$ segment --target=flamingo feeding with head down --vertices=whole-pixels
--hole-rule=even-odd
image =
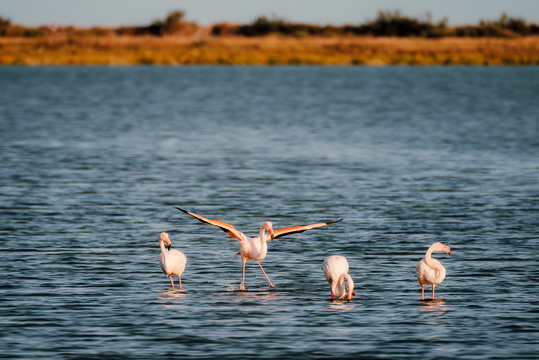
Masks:
[[[181,275],[183,274],[187,261],[186,256],[180,251],[176,249],[171,249],[172,244],[167,233],[162,231],[159,238],[159,243],[161,250],[160,258],[159,260],[162,271],[169,277],[173,289],[175,287],[173,280],[172,275],[177,275],[179,279],[179,289],[181,290],[182,286],[181,279]]]
[[[237,230],[234,226],[218,220],[212,220],[177,207],[177,209],[193,217],[202,222],[218,227],[228,235],[239,240],[239,246],[240,252],[237,254],[241,255],[243,264],[241,290],[245,290],[244,279],[245,281],[245,267],[246,261],[252,259],[256,261],[269,282],[270,287],[274,287],[260,263],[267,255],[267,241],[273,240],[280,237],[302,232],[311,229],[326,226],[341,221],[342,219],[336,221],[324,222],[308,225],[290,227],[274,230],[271,222],[267,221],[260,226],[258,237],[249,237]]]
[[[334,300],[334,296],[341,300],[346,296],[347,300],[351,300],[353,294],[355,297],[354,287],[354,283],[351,277],[348,273],[349,269],[349,265],[345,257],[338,255],[332,255],[325,259],[322,265],[322,269],[330,286],[331,294],[331,299]],[[344,283],[346,279],[347,283],[346,292]]]
[[[437,251],[443,251],[447,253],[451,256],[451,251],[449,247],[438,242],[436,242],[430,246],[425,255],[425,258],[419,261],[416,267],[417,278],[422,288],[422,300],[424,300],[424,287],[427,283],[432,285],[432,299],[434,299],[435,287],[436,284],[440,284],[445,278],[446,274],[446,270],[439,261],[431,257],[432,252]]]

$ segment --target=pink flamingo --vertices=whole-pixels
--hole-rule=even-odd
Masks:
[[[177,275],[179,279],[179,289],[181,290],[182,286],[181,281],[181,276],[183,273],[186,266],[187,260],[186,256],[180,251],[176,249],[171,249],[172,244],[167,233],[162,231],[159,238],[159,244],[161,248],[161,252],[159,261],[162,271],[169,277],[171,282],[172,288],[174,288],[174,284],[173,280],[172,275]]]
[[[244,282],[245,278],[245,267],[246,261],[252,259],[256,260],[269,283],[270,287],[274,287],[260,263],[267,255],[267,241],[291,234],[298,233],[311,229],[326,226],[341,221],[342,219],[330,222],[323,222],[309,225],[295,226],[274,230],[271,222],[267,221],[260,226],[258,237],[249,237],[236,229],[233,225],[217,220],[212,220],[177,207],[177,209],[193,217],[202,222],[218,227],[228,235],[239,240],[239,251],[238,255],[241,255],[243,263],[242,280],[240,289],[245,290]]]
[[[338,255],[332,255],[325,259],[322,265],[322,269],[330,286],[332,301],[335,297],[342,299],[346,296],[347,300],[351,300],[353,294],[355,297],[354,287],[354,283],[351,277],[348,273],[349,269],[349,265],[345,257]],[[345,279],[347,282],[346,292],[344,284]]]
[[[424,300],[424,287],[427,283],[432,285],[432,299],[434,299],[435,287],[436,284],[440,284],[445,278],[446,274],[446,270],[439,261],[431,257],[432,252],[437,251],[443,251],[447,253],[451,256],[451,251],[449,247],[438,242],[436,242],[430,246],[426,253],[425,258],[419,261],[416,267],[417,278],[422,288],[422,300]]]

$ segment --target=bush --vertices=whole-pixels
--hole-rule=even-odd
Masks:
[[[505,37],[524,36],[533,34],[533,25],[527,25],[523,19],[519,18],[513,18],[508,16],[504,13],[497,21],[491,21],[481,20],[478,26],[463,26],[455,28],[454,32],[456,36],[467,37]]]
[[[238,35],[251,37],[256,36],[265,36],[271,34],[277,34],[287,36],[292,36],[299,37],[321,35],[325,36],[343,34],[342,28],[334,26],[323,26],[301,23],[294,23],[288,22],[283,19],[274,18],[270,19],[263,16],[258,18],[250,24],[238,26],[235,32]],[[221,29],[213,29],[212,33],[216,35],[220,34]]]
[[[11,20],[9,19],[5,19],[1,17],[0,18],[0,36],[5,36],[7,33],[11,25]]]
[[[114,32],[112,29],[100,27],[92,27],[84,32],[85,35],[92,36],[100,37],[109,36],[115,33]]]
[[[402,16],[398,10],[394,12],[388,11],[379,11],[377,19],[357,28],[356,33],[363,34],[370,34],[376,36],[389,36],[408,37],[412,36],[419,37],[440,37],[445,35],[447,19],[444,19],[437,24],[436,25],[432,23],[430,14],[427,14],[427,19],[424,21],[404,16]]]
[[[216,24],[211,28],[211,34],[217,36],[227,36],[236,35],[238,34],[238,30],[240,26],[238,25],[225,22],[226,23],[222,23]]]
[[[264,36],[273,33],[289,36],[305,36],[320,35],[324,36],[352,34],[357,35],[390,36],[411,36],[440,37],[445,35],[447,31],[447,20],[445,19],[436,24],[431,23],[429,14],[426,21],[423,21],[403,16],[398,11],[380,11],[376,19],[365,24],[356,26],[351,25],[347,25],[339,27],[335,26],[324,26],[287,22],[283,19],[260,17],[250,24],[239,26],[236,31],[236,35],[251,36]],[[215,35],[220,35],[223,30],[219,27],[215,27],[212,32]]]
[[[253,23],[247,25],[243,25],[238,28],[238,35],[249,36],[264,36],[273,33],[278,32],[279,27],[282,20],[270,20],[266,17],[262,16],[257,18]]]
[[[177,10],[170,12],[164,20],[156,20],[151,24],[147,26],[127,27],[126,26],[115,29],[115,33],[119,35],[128,35],[135,36],[148,35],[161,36],[179,33],[192,33],[197,26],[196,24],[183,21],[185,15],[184,11]]]
[[[33,28],[27,28],[25,34],[25,36],[30,37],[40,37],[49,35],[53,32],[52,31],[49,26],[39,26],[41,27]]]
[[[161,20],[154,21],[148,28],[148,32],[153,35],[160,36],[164,35],[177,33],[182,30],[182,20],[186,12],[177,10],[169,13],[165,19],[161,21]]]
[[[10,25],[5,31],[4,36],[21,37],[40,37],[49,35],[53,32],[49,27],[45,26],[37,27],[38,28],[19,26],[21,25]]]
[[[500,18],[495,24],[501,28],[507,30],[509,30],[517,34],[522,35],[527,35],[530,33],[530,29],[523,18],[516,18],[508,17],[504,12]]]

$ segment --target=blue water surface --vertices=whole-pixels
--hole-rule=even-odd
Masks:
[[[539,67],[3,67],[0,76],[0,358],[127,359],[214,358],[337,358],[536,359],[539,352],[539,101]],[[271,289],[255,261],[247,261],[246,291],[239,291],[242,264],[235,239],[176,210],[175,206],[232,224],[248,235],[255,236],[262,221],[271,220],[276,228],[344,218],[341,223],[270,241],[268,257],[261,262],[276,287]],[[438,302],[422,302],[414,267],[431,244],[439,241],[451,247],[453,255],[435,253],[447,270],[447,279],[435,288]],[[347,256],[357,295],[351,302],[330,300],[329,287],[320,268],[323,260],[332,253]],[[182,279],[183,291],[168,291],[170,284],[159,268],[158,234],[167,231],[176,247],[185,253],[189,260]]]

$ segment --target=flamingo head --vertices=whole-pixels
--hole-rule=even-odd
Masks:
[[[442,251],[448,253],[450,257],[451,255],[451,251],[450,247],[443,244],[439,242],[435,243],[431,246],[434,248],[433,251]]]
[[[273,240],[274,238],[274,231],[272,225],[272,223],[268,221],[267,221],[263,224],[263,228],[267,230],[269,235],[269,240]]]
[[[162,232],[160,235],[159,240],[165,242],[167,246],[167,249],[170,250],[171,246],[171,240],[169,238],[168,234],[166,232]]]

